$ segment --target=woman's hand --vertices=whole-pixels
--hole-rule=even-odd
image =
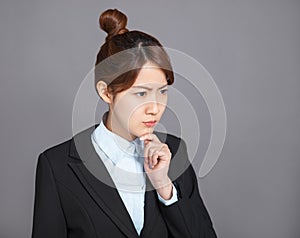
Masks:
[[[166,200],[170,199],[172,196],[172,182],[168,176],[168,173],[171,157],[172,156],[167,144],[162,143],[155,134],[147,134],[139,138],[144,141],[144,168],[147,175],[152,184],[161,197]]]

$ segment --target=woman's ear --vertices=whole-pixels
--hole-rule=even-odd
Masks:
[[[107,84],[103,81],[99,81],[96,85],[97,90],[98,94],[102,99],[103,100],[107,103],[109,104],[111,103],[113,98],[111,94],[108,91]]]

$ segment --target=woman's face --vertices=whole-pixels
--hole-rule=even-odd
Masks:
[[[110,109],[106,125],[110,130],[122,137],[130,141],[145,134],[153,133],[154,127],[160,120],[166,106],[167,100],[167,82],[166,77],[163,71],[152,64],[146,63],[140,71],[134,84],[128,89],[119,93],[115,96],[110,104]]]

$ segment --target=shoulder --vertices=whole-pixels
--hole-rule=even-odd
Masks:
[[[39,160],[47,160],[51,167],[64,167],[70,162],[81,162],[81,159],[76,150],[83,148],[89,151],[86,151],[88,154],[91,150],[91,140],[90,135],[97,125],[94,125],[77,133],[70,138],[64,141],[47,148],[39,154]]]
[[[54,157],[58,155],[68,154],[70,145],[72,139],[67,139],[69,140],[66,140],[57,144],[51,146],[45,149],[40,153],[43,154],[47,157]]]
[[[38,171],[42,171],[46,169],[47,169],[53,173],[54,177],[60,178],[62,174],[65,174],[68,169],[68,163],[72,161],[70,157],[69,156],[69,151],[71,140],[71,139],[59,143],[48,148],[47,148],[39,154],[37,161],[36,170]]]

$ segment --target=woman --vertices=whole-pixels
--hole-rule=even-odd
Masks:
[[[40,154],[37,165],[33,227],[32,238],[49,238],[144,237],[216,237],[211,220],[200,196],[194,171],[188,160],[186,146],[183,140],[170,134],[154,132],[154,127],[159,121],[165,109],[167,101],[167,87],[173,83],[174,77],[169,58],[157,39],[140,31],[130,31],[126,28],[127,18],[121,11],[109,9],[100,15],[100,26],[108,35],[97,56],[95,71],[95,87],[101,99],[109,105],[109,111],[103,114],[101,123],[93,126],[75,135],[72,139],[48,149]]]

